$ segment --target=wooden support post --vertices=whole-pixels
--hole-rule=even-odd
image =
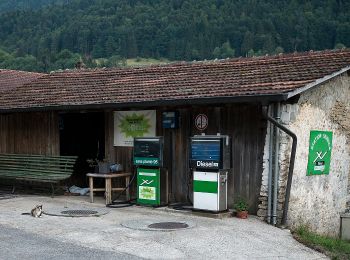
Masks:
[[[111,178],[106,178],[105,181],[105,191],[106,205],[111,204],[112,200],[112,189]]]

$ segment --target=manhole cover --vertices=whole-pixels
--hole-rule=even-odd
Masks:
[[[183,221],[182,219],[177,221],[177,219],[165,219],[161,218],[163,219],[157,219],[157,221],[163,221],[161,222],[155,222],[155,220],[145,219],[137,219],[124,221],[120,223],[121,226],[132,229],[137,230],[164,232],[168,232],[180,230],[183,230],[195,227],[196,225],[194,222],[190,221]]]
[[[98,217],[106,214],[110,212],[108,209],[102,208],[92,208],[78,207],[80,208],[74,207],[69,207],[67,206],[63,208],[61,207],[53,208],[55,207],[44,207],[45,205],[43,207],[43,214],[51,216],[72,217]]]
[[[179,229],[188,228],[189,226],[188,224],[180,222],[158,222],[160,223],[155,223],[148,225],[149,228],[160,229]]]
[[[90,210],[67,210],[65,211],[61,211],[61,214],[72,216],[85,216],[94,215],[98,213],[98,211]]]

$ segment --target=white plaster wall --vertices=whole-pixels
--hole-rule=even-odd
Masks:
[[[313,230],[321,234],[331,235],[335,236],[339,234],[340,222],[340,214],[345,212],[348,194],[348,179],[350,172],[350,151],[349,147],[350,137],[343,127],[332,119],[331,115],[336,108],[337,103],[348,105],[350,98],[350,83],[349,76],[344,75],[336,78],[331,81],[302,94],[298,104],[283,106],[281,118],[283,123],[293,131],[298,136],[298,142],[294,172],[289,206],[288,223],[292,228],[302,224],[307,225]],[[309,145],[309,135],[311,130],[318,130],[333,131],[333,146],[331,160],[330,175],[306,176]],[[280,190],[279,199],[282,207],[288,169],[291,144],[290,138],[283,134],[281,138],[280,165]]]

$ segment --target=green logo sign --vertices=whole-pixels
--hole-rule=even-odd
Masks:
[[[148,200],[155,201],[156,199],[156,189],[155,187],[139,186],[139,199],[142,200]]]
[[[138,165],[151,166],[159,166],[159,159],[157,158],[150,158],[138,157],[134,157],[134,165]]]
[[[309,154],[308,160],[307,175],[312,175],[329,174],[330,169],[330,165],[332,145],[332,132],[326,131],[316,131],[312,130],[314,131],[310,131]]]
[[[121,128],[121,132],[125,134],[126,137],[141,137],[146,133],[148,132],[151,125],[149,121],[149,119],[147,119],[145,115],[133,113],[134,114],[128,115],[127,114],[124,118],[123,117],[119,126]]]
[[[160,170],[159,168],[153,169],[137,168],[137,202],[138,204],[149,205],[159,205],[160,203]]]

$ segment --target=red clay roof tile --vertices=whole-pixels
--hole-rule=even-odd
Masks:
[[[31,72],[21,71],[2,69],[0,69],[0,94],[6,91],[12,90],[27,83],[31,82],[44,75],[46,74]]]
[[[183,62],[168,65],[134,68],[123,68],[84,70],[71,70],[52,73],[41,77],[34,81],[23,85],[19,84],[14,91],[9,91],[0,96],[0,110],[15,109],[31,109],[47,107],[77,106],[110,104],[119,105],[134,103],[160,102],[179,101],[179,103],[196,99],[224,98],[247,96],[272,95],[285,94],[345,68],[350,66],[350,50],[340,50],[338,51],[325,51],[301,53],[253,58],[245,58],[187,63]],[[0,74],[0,89],[2,83]]]

